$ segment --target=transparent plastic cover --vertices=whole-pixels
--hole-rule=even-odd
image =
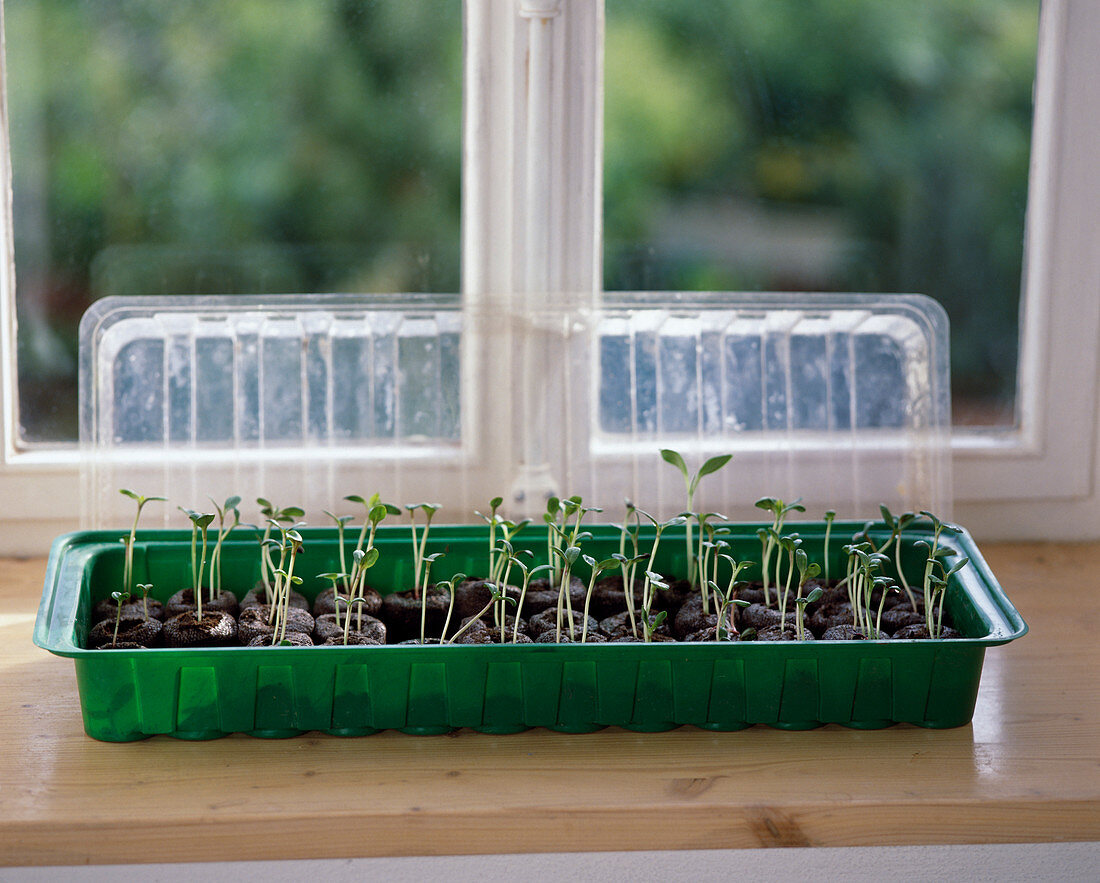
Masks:
[[[658,453],[663,447],[679,450],[692,470],[713,454],[733,453],[731,464],[701,482],[694,504],[738,520],[756,518],[758,497],[803,498],[813,519],[830,507],[842,517],[876,517],[881,502],[897,511],[927,509],[950,515],[949,400],[946,317],[934,301],[914,295],[862,295],[608,292],[593,305],[579,307],[560,297],[487,300],[464,308],[459,297],[439,295],[107,298],[93,305],[81,324],[81,436],[84,459],[84,522],[87,527],[119,526],[132,516],[131,504],[116,492],[121,487],[168,497],[174,506],[147,510],[142,524],[182,522],[176,504],[193,508],[238,493],[246,502],[241,517],[258,518],[248,504],[258,496],[305,508],[312,524],[325,521],[322,511],[355,512],[342,497],[375,493],[400,504],[429,500],[443,504],[440,520],[468,522],[498,494],[509,517],[539,517],[548,495],[581,495],[588,505],[604,506],[603,520],[619,521],[624,497],[655,514],[672,515],[685,507],[684,480]]]

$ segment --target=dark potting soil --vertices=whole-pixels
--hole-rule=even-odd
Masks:
[[[882,629],[887,632],[895,633],[904,627],[911,625],[925,625],[925,617],[923,613],[915,612],[907,601],[903,604],[899,604],[888,610],[884,610],[881,621]]]
[[[621,575],[614,575],[598,581],[594,587],[590,607],[591,613],[598,619],[602,620],[627,609],[627,600]],[[633,597],[635,611],[641,611],[645,583],[635,579]]]
[[[96,603],[93,609],[92,624],[105,620],[114,621],[117,613],[117,604],[113,599],[107,598]],[[140,599],[136,601],[132,600],[123,604],[121,614],[123,618],[145,618],[145,612],[146,608]],[[164,620],[164,605],[159,601],[153,598],[148,598],[146,602],[149,618],[160,620]]]
[[[734,598],[746,601],[750,604],[763,604],[765,601],[765,594],[761,583],[740,583],[736,584]]]
[[[240,609],[243,610],[249,607],[268,603],[265,590],[262,584],[258,584],[240,600]],[[310,607],[308,600],[300,593],[292,589],[289,598],[289,606],[295,608],[309,611]]]
[[[207,612],[225,612],[235,617],[239,610],[239,603],[237,598],[232,592],[222,591],[211,599],[207,590],[204,587],[202,597],[202,610],[204,619]],[[174,593],[166,602],[164,615],[166,620],[185,612],[197,610],[193,591],[190,587]]]
[[[699,595],[695,595],[687,600],[676,613],[673,621],[672,632],[676,637],[683,639],[693,633],[717,626],[718,618],[715,608],[715,599],[710,599],[710,613],[703,614],[703,598]]]
[[[269,623],[271,608],[267,603],[243,608],[238,618],[238,639],[241,644],[249,645],[256,636],[271,636],[275,627]],[[313,631],[314,619],[306,610],[296,607],[288,607],[286,632],[294,631],[309,634]]]
[[[552,629],[544,632],[534,639],[534,643],[541,644],[568,643],[581,643],[582,631],[579,627],[571,635],[567,626],[563,626],[560,636],[560,642],[557,638],[556,630]],[[604,643],[608,641],[607,637],[590,628],[587,635],[586,643]]]
[[[105,650],[144,650],[149,648],[144,645],[131,642],[125,642],[121,641],[117,643],[106,644],[96,649]]]
[[[454,616],[460,619],[478,614],[489,602],[492,595],[491,585],[486,579],[466,579],[455,588]],[[520,587],[509,584],[505,590],[506,597],[510,598],[518,603],[521,591]],[[525,609],[528,604],[525,598]]]
[[[669,588],[665,590],[658,590],[655,594],[655,606],[657,610],[666,610],[671,617],[689,598],[693,597],[696,593],[691,584],[685,579],[678,579],[669,582]]]
[[[453,643],[471,645],[489,645],[502,643],[499,630],[494,626],[488,626],[481,629],[472,629],[462,635]],[[516,639],[516,644],[529,644],[534,642],[529,636],[521,632]],[[511,629],[505,629],[504,643],[511,644],[513,634]]]
[[[898,630],[893,636],[894,639],[929,639],[932,637],[927,628],[927,624],[922,622],[917,624],[907,625]],[[940,638],[957,638],[962,637],[960,633],[950,626],[944,625],[941,629]]]
[[[754,603],[748,607],[739,609],[737,615],[738,629],[753,628],[760,630],[772,626],[779,626],[782,617],[780,611],[773,607],[766,607],[762,604]]]
[[[294,647],[302,647],[315,646],[311,637],[305,633],[288,631],[280,642],[279,646],[288,645]],[[246,645],[250,647],[268,647],[273,646],[271,642],[272,639],[270,635],[257,635]]]
[[[440,634],[450,603],[450,592],[437,589],[433,586],[428,589],[425,598],[414,597],[412,591],[391,594],[384,596],[380,618],[386,622],[389,643],[396,643],[409,638],[419,638],[421,630],[422,603],[426,607],[425,622],[425,632],[427,637],[436,637]]]
[[[556,608],[558,602],[559,592],[558,587],[550,588],[548,579],[535,579],[530,582],[524,601],[522,614],[530,617],[549,608]],[[578,577],[571,577],[569,587],[569,598],[575,611],[583,608],[586,591],[586,586]]]
[[[380,641],[370,635],[352,631],[348,634],[346,645],[343,635],[335,636],[329,638],[319,644],[321,646],[360,646],[371,645],[376,646],[384,644],[384,641]]]
[[[556,608],[549,608],[532,617],[528,622],[530,635],[538,640],[541,635],[548,631],[555,634],[557,627],[557,613]],[[578,641],[583,628],[583,615],[580,610],[574,609],[573,614],[573,621],[578,637]],[[587,631],[589,638],[594,634],[601,634],[599,622],[593,617],[589,615]],[[562,633],[563,635],[569,630],[569,620],[568,611],[562,610]]]
[[[821,640],[868,640],[870,637],[870,633],[861,628],[854,627],[851,622],[843,624],[835,625],[825,630],[821,636]],[[881,639],[885,639],[890,636],[884,633],[880,635]]]
[[[717,624],[694,632],[681,639],[688,642],[706,642],[739,641],[740,637],[738,633],[730,631],[725,633],[721,639],[716,638]]]
[[[115,618],[101,621],[93,626],[88,635],[87,644],[88,648],[101,648],[108,644],[122,642],[149,648],[158,646],[161,641],[163,625],[158,619],[146,619],[139,614],[138,616],[123,616],[118,624],[117,642],[114,641],[115,633]]]
[[[237,633],[236,620],[228,613],[221,611],[208,611],[204,609],[201,621],[193,611],[186,611],[169,619],[164,623],[163,634],[166,647],[191,647],[224,646],[236,643]]]
[[[496,624],[493,611],[489,610],[477,621],[488,628],[495,628]],[[508,634],[512,632],[516,624],[516,620],[514,616],[510,615],[505,615],[505,627]],[[529,634],[529,625],[526,619],[520,617],[519,621],[518,632],[521,634]],[[471,616],[462,619],[459,623],[459,630],[475,618]]]
[[[387,627],[382,621],[375,617],[364,614],[361,619],[354,612],[351,617],[349,632],[353,631],[370,640],[370,643],[385,644],[387,640]],[[327,613],[317,617],[311,630],[317,643],[323,643],[331,638],[336,638],[342,644],[343,638],[345,618],[342,614],[338,625],[335,613]]]
[[[368,587],[364,589],[362,604],[356,603],[353,608],[353,612],[357,612],[361,609],[364,614],[376,617],[382,608],[383,601],[382,596],[375,590]],[[332,614],[336,612],[334,598],[334,589],[330,587],[317,594],[312,607],[312,613],[316,617],[326,614]],[[348,606],[346,601],[341,597],[340,606],[341,615]]]
[[[786,627],[781,627],[777,625],[768,626],[757,630],[756,640],[765,642],[784,641],[796,641],[797,637],[793,623],[789,623]],[[807,629],[806,634],[806,640],[813,640],[813,635]]]
[[[834,606],[817,608],[809,618],[809,626],[816,636],[823,637],[825,632],[830,628],[846,624],[853,625],[853,609],[849,602],[845,601]],[[864,617],[873,622],[878,612],[865,608]],[[885,620],[886,611],[883,615]]]

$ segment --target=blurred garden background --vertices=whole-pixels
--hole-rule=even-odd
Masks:
[[[457,0],[22,0],[5,4],[8,94],[14,188],[21,424],[26,441],[49,442],[76,438],[76,323],[90,302],[105,295],[432,291],[460,288],[462,8]],[[951,316],[956,423],[1007,425],[1014,421],[1018,313],[1038,12],[1038,0],[607,0],[604,199],[605,288],[921,292],[939,299]]]

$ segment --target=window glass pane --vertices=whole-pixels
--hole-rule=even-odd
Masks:
[[[240,0],[230,3],[207,0],[26,0],[6,5],[8,80],[14,185],[21,424],[24,438],[36,442],[76,438],[76,323],[89,302],[106,295],[423,291],[458,291],[461,136],[461,4],[456,0]]]
[[[1014,421],[1020,283],[1038,16],[1038,0],[636,0],[607,0],[605,128],[605,284],[608,289],[697,289],[907,292],[929,294],[945,305],[952,324],[954,423],[1010,426]]]

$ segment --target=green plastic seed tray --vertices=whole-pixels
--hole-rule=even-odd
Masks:
[[[1024,635],[1028,630],[965,531],[944,536],[952,551],[945,563],[967,555],[971,564],[950,579],[944,606],[963,638],[943,640],[458,645],[102,650],[84,649],[92,606],[121,587],[124,559],[122,533],[99,531],[63,535],[53,543],[34,635],[36,645],[74,659],[85,731],[97,740],[130,741],[164,733],[182,739],[211,739],[238,732],[275,739],[313,730],[353,737],[391,728],[414,734],[439,734],[463,727],[499,735],[538,726],[576,734],[613,725],[640,731],[659,731],[685,725],[730,732],[759,723],[790,730],[833,723],[856,728],[879,728],[902,722],[937,728],[965,725],[973,715],[985,650]],[[163,600],[190,583],[190,531],[139,532],[134,561],[134,581],[155,585],[151,596]],[[433,526],[428,551],[445,553],[432,570],[433,581],[458,573],[485,574],[488,545],[485,526]],[[407,588],[412,572],[409,528],[383,527],[376,538],[380,556],[367,581],[382,594]],[[317,575],[340,569],[335,529],[307,529],[297,572],[305,579],[301,591],[310,599],[329,584]],[[223,585],[242,597],[259,579],[258,542],[237,530],[223,549]],[[669,575],[684,575],[686,559],[683,536],[669,529],[662,540],[656,568]],[[737,524],[729,540],[735,558],[759,557],[758,524]],[[618,530],[596,525],[584,551],[599,560],[618,550]],[[921,558],[912,543],[931,534],[907,528],[903,564],[911,582],[920,584]],[[805,523],[797,526],[811,559],[822,563],[824,523]],[[863,524],[834,524],[830,554],[834,575],[843,567],[838,537],[849,536]],[[515,543],[545,560],[545,531],[529,526]]]

